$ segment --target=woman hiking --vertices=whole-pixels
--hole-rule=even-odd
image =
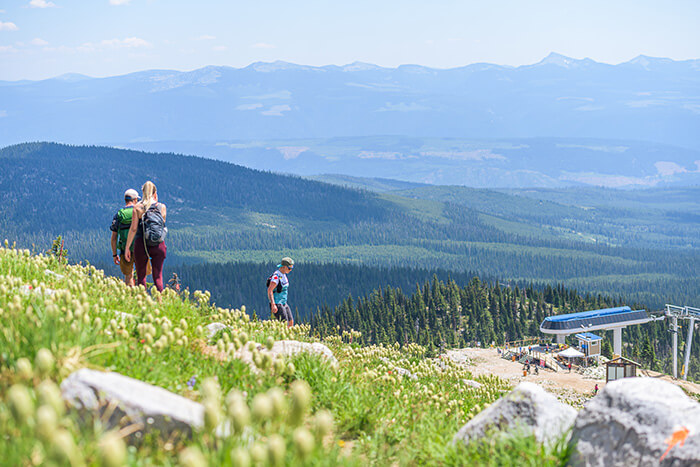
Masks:
[[[130,247],[134,242],[134,252],[133,252],[138,284],[146,287],[147,265],[150,258],[153,280],[158,291],[163,291],[163,265],[168,251],[164,240],[166,231],[165,222],[167,210],[164,204],[158,202],[158,196],[156,187],[151,181],[147,181],[142,188],[142,200],[134,206],[131,226],[129,231],[125,253],[125,258],[130,261],[131,252]]]

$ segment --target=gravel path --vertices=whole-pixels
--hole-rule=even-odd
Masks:
[[[474,376],[485,375],[496,375],[508,381],[514,386],[523,381],[532,382],[538,384],[551,393],[556,395],[559,399],[576,407],[581,407],[585,401],[593,396],[596,382],[601,390],[605,383],[605,379],[598,380],[586,378],[572,370],[572,372],[564,371],[557,372],[541,369],[537,375],[532,372],[524,378],[522,370],[522,364],[509,361],[500,357],[495,349],[487,348],[464,348],[466,349],[450,350],[446,352],[446,356],[459,363],[465,364]]]
[[[605,385],[605,378],[599,379],[593,379],[578,373],[574,370],[570,373],[566,370],[554,371],[540,369],[538,376],[533,372],[523,377],[522,364],[506,360],[500,357],[496,350],[491,348],[466,348],[446,351],[447,357],[459,363],[465,364],[474,376],[485,375],[496,375],[508,381],[514,386],[523,381],[529,381],[540,385],[548,391],[556,395],[561,400],[575,406],[581,407],[585,401],[592,398],[596,382],[601,390]],[[700,394],[700,385],[694,383],[676,380],[674,381],[670,376],[646,370],[640,370],[638,376],[661,378],[674,383],[695,394]]]

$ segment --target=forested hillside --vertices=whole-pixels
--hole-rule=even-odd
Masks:
[[[108,227],[126,188],[138,188],[148,178],[157,184],[161,201],[168,205],[169,236],[166,275],[177,272],[187,275],[185,263],[231,263],[228,267],[237,268],[236,263],[270,263],[289,255],[301,262],[449,270],[456,273],[476,272],[491,277],[539,282],[574,283],[581,290],[619,294],[610,284],[618,284],[628,298],[655,307],[667,302],[686,304],[700,303],[699,254],[695,247],[660,248],[634,241],[621,248],[625,236],[608,227],[608,237],[592,243],[587,235],[573,235],[571,230],[549,228],[558,218],[562,224],[581,217],[581,225],[598,226],[605,217],[584,218],[585,210],[549,201],[538,211],[539,201],[485,190],[465,190],[458,199],[415,199],[390,193],[377,194],[273,173],[257,171],[227,163],[173,154],[155,154],[101,147],[78,147],[49,143],[30,143],[0,149],[0,203],[0,235],[23,246],[44,251],[57,235],[63,235],[72,260],[96,263],[117,274],[117,268],[107,265],[111,258]],[[333,305],[312,290],[298,297],[300,302]],[[195,281],[204,274],[202,269],[189,275]],[[240,301],[254,304],[257,299],[250,295]],[[634,235],[645,236],[644,228]],[[672,238],[672,224],[666,238]]]
[[[521,287],[503,287],[499,283],[491,284],[475,277],[464,287],[453,281],[442,281],[434,277],[408,293],[394,287],[386,287],[355,299],[349,298],[333,309],[326,307],[311,317],[312,329],[324,335],[339,331],[360,330],[362,344],[418,343],[432,349],[474,346],[502,345],[506,342],[514,342],[526,337],[544,337],[539,331],[539,326],[546,316],[624,305],[629,305],[639,309],[644,306],[624,302],[620,299],[589,294],[583,295],[562,286],[537,288],[532,285]],[[669,373],[671,369],[671,334],[665,321],[624,328],[623,333],[623,354],[627,357],[643,363],[647,367]],[[689,378],[700,379],[700,348],[696,344],[691,355]],[[611,357],[612,331],[597,332],[604,337],[603,353]],[[678,341],[681,354],[685,340],[682,336]],[[570,343],[575,343],[571,335]]]
[[[390,267],[337,263],[297,263],[293,271],[288,276],[290,281],[289,302],[298,317],[306,322],[312,312],[325,306],[334,307],[350,296],[355,297],[361,296],[372,290],[389,286],[410,293],[418,285],[435,276],[443,280],[453,280],[458,284],[467,285],[475,273],[403,267]],[[269,306],[265,286],[266,280],[276,268],[276,263],[244,263],[221,264],[209,263],[179,267],[181,283],[192,290],[209,290],[219,306],[236,307],[246,304],[248,310],[253,311],[261,318],[269,318]]]
[[[700,248],[700,186],[676,188],[651,188],[643,190],[618,190],[606,188],[583,187],[560,189],[531,188],[525,189],[479,189],[462,186],[434,185],[412,186],[400,181],[332,175],[312,177],[333,184],[352,187],[414,199],[443,202],[464,206],[479,212],[482,222],[513,233],[551,239],[575,239],[583,242],[640,248]]]

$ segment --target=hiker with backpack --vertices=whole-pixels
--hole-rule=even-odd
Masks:
[[[124,281],[127,285],[134,286],[133,272],[134,266],[133,261],[127,261],[124,256],[126,243],[132,219],[133,206],[138,202],[139,198],[137,191],[133,189],[127,189],[124,195],[125,206],[117,211],[113,218],[110,228],[111,232],[111,247],[113,254],[113,261],[115,265],[119,265],[122,273],[124,274]]]
[[[147,181],[142,188],[143,197],[140,203],[134,205],[132,219],[126,245],[125,258],[130,261],[131,253],[130,249],[133,243],[134,249],[134,260],[136,267],[138,284],[146,287],[147,266],[150,259],[154,284],[159,291],[163,291],[163,266],[167,252],[165,241],[167,230],[165,222],[167,212],[164,204],[159,202],[156,187],[151,181]]]
[[[286,257],[277,266],[278,269],[267,279],[267,294],[270,305],[271,313],[271,318],[275,317],[280,320],[287,322],[288,328],[294,325],[291,309],[287,303],[289,282],[287,276],[292,270],[294,266],[294,262],[292,258]]]

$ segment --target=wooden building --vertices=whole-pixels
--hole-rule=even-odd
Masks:
[[[618,357],[606,362],[606,382],[608,382],[624,378],[632,377],[636,377],[636,372],[640,364],[623,357]]]

